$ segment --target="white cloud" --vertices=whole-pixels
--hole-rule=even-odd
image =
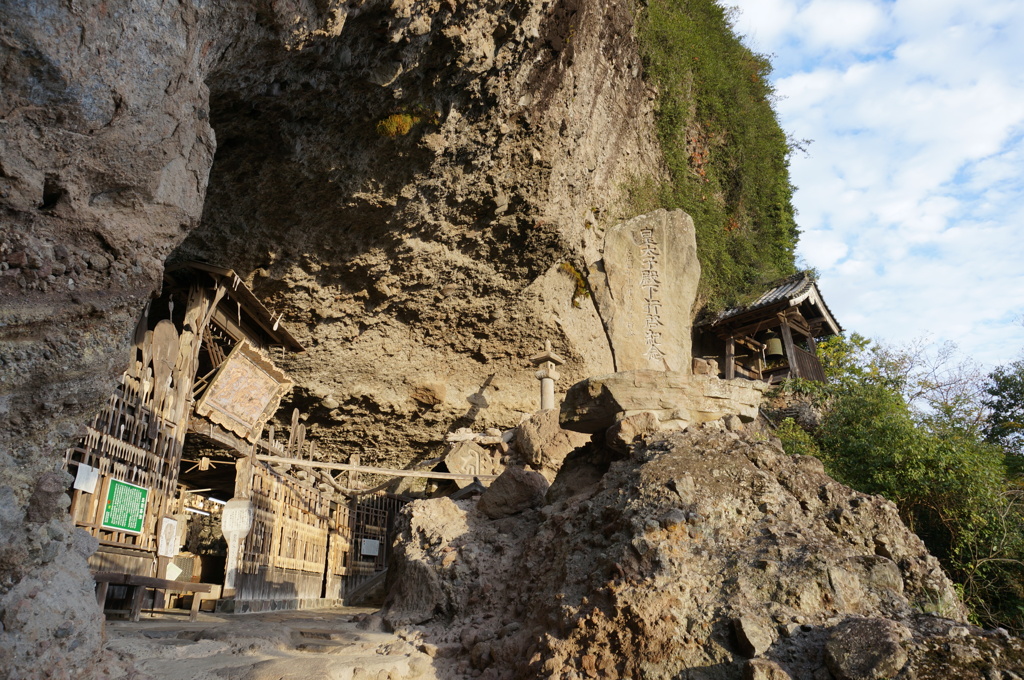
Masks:
[[[1017,357],[1024,345],[1024,240],[1024,77],[1018,66],[1024,59],[1024,3],[1007,0],[903,0],[890,2],[859,0],[741,0],[738,25],[759,52],[776,52],[778,109],[783,126],[796,138],[813,139],[809,158],[798,154],[792,160],[792,179],[799,188],[795,200],[803,236],[799,252],[806,264],[821,269],[823,291],[842,324],[872,337],[907,340],[931,331],[941,340],[953,340],[982,362],[994,363]]]
[[[737,31],[752,43],[774,44],[789,28],[796,15],[797,10],[796,3],[791,0],[762,0],[742,7],[742,13],[737,19]]]
[[[884,15],[880,7],[875,3],[864,0],[814,0],[799,12],[795,24],[803,39],[813,48],[847,50],[861,48],[870,43],[883,28]]]

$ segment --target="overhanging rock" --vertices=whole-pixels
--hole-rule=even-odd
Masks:
[[[748,422],[756,418],[763,394],[769,387],[766,383],[741,379],[727,381],[709,375],[690,375],[675,371],[636,370],[593,377],[575,384],[568,391],[561,407],[560,420],[563,429],[592,434],[605,430],[624,417],[641,412],[653,412],[664,428],[682,428],[688,425],[717,420],[729,415],[736,415]]]

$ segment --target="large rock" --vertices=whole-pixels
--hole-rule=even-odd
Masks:
[[[127,361],[130,335],[146,303],[160,287],[166,257],[199,259],[236,269],[309,350],[283,362],[299,385],[293,396],[321,450],[334,458],[365,449],[364,462],[398,468],[434,452],[446,431],[459,427],[512,426],[536,404],[536,381],[521,361],[549,338],[570,361],[562,370],[567,383],[613,367],[594,303],[563,264],[593,262],[602,242],[593,217],[622,203],[622,177],[657,173],[660,157],[629,6],[586,0],[566,6],[527,0],[510,12],[506,2],[202,0],[109,0],[102,2],[0,2],[0,215],[0,493],[23,516],[44,474],[62,465],[63,453],[110,394]],[[73,563],[78,585],[64,596],[93,611],[92,638],[56,637],[45,653],[53,672],[98,653],[99,617],[85,566]],[[27,572],[39,571],[33,528],[0,529],[0,596]],[[63,626],[61,605],[44,617],[42,597],[34,599],[38,631]],[[21,627],[0,629],[0,650],[27,649]],[[14,675],[39,669],[36,657],[20,657],[1,666]],[[33,519],[50,508],[43,493],[33,504]]]
[[[700,274],[693,221],[685,212],[659,210],[611,227],[605,235],[603,257],[592,269],[591,282],[600,315],[607,331],[613,354],[616,372],[648,369],[689,373],[691,369],[691,322]]]
[[[623,372],[589,378],[572,386],[568,391],[561,407],[560,421],[563,428],[580,432],[593,433],[608,429],[622,418],[641,412],[652,412],[664,427],[682,427],[721,419],[728,415],[737,415],[746,422],[756,418],[762,395],[769,388],[766,383],[741,379],[728,381],[706,375],[690,375],[679,372],[641,370]]]
[[[516,428],[514,440],[515,448],[522,460],[546,478],[549,482],[553,481],[566,456],[574,450],[589,442],[589,437],[583,434],[562,428],[559,423],[559,410],[550,409],[537,412],[526,419]]]
[[[446,547],[444,555],[457,554],[449,547],[460,536],[469,532],[465,510],[449,498],[440,498],[432,501],[416,501],[405,506],[402,511],[405,539],[396,544],[386,580],[387,595],[385,601],[386,621],[394,627],[426,621],[446,611],[447,599],[435,571],[422,560],[423,549]],[[413,535],[419,540],[409,540]]]
[[[825,646],[825,657],[828,668],[838,680],[880,680],[896,677],[904,667],[909,658],[903,644],[910,636],[910,631],[903,625],[885,619],[850,619],[833,629]]]
[[[986,680],[985,668],[1024,673],[1024,643],[972,628],[950,582],[918,538],[902,524],[894,504],[853,491],[825,476],[817,460],[790,455],[752,433],[727,431],[713,424],[682,432],[655,434],[629,458],[611,457],[591,468],[597,477],[556,494],[557,480],[541,509],[491,521],[471,506],[447,543],[417,524],[404,531],[400,559],[420,559],[439,581],[444,600],[424,629],[437,646],[460,645],[485,677],[599,677],[800,680],[864,677]],[[576,452],[566,459],[560,480],[581,460],[600,457]],[[938,603],[941,617],[922,613]],[[889,558],[875,551],[884,542]]]
[[[481,495],[478,502],[478,509],[493,520],[515,514],[542,504],[549,485],[548,481],[537,472],[509,465]]]

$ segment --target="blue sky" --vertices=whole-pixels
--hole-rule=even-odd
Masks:
[[[801,234],[800,263],[820,270],[822,293],[845,329],[899,345],[921,337],[955,342],[964,354],[989,368],[1024,355],[1024,1],[1002,0],[723,0],[723,5],[736,7],[735,26],[752,50],[772,56],[779,122],[793,138],[813,140],[805,154],[795,153],[790,166]]]

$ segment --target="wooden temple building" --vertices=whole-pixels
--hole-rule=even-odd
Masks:
[[[127,368],[105,407],[85,429],[85,436],[66,453],[66,468],[75,478],[70,511],[77,525],[99,539],[100,549],[89,559],[102,605],[126,597],[136,618],[145,592],[191,595],[194,615],[202,599],[218,600],[221,610],[239,611],[316,606],[341,602],[359,579],[371,577],[385,567],[387,534],[400,501],[380,495],[345,495],[346,487],[328,472],[289,465],[288,460],[309,461],[316,455],[297,410],[280,434],[268,423],[293,384],[271,358],[283,352],[302,352],[302,346],[231,270],[192,261],[167,268],[162,296],[152,301],[138,323]],[[273,464],[256,456],[277,458]]]
[[[791,377],[824,381],[825,376],[817,354],[817,340],[842,333],[842,329],[832,315],[810,273],[801,272],[784,280],[748,305],[727,310],[711,319],[695,325],[694,356],[718,360],[724,378],[731,379],[738,377],[764,381],[774,384]]]

